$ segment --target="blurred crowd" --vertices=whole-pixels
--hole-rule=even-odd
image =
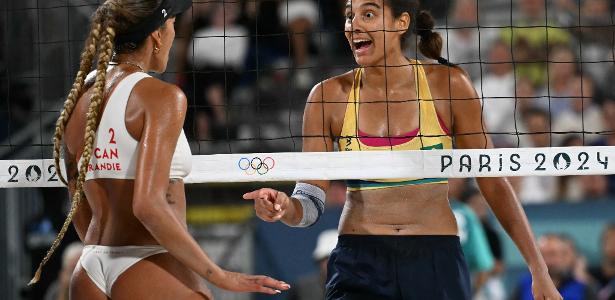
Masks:
[[[443,56],[468,72],[482,101],[485,123],[496,147],[615,146],[615,62],[615,4],[610,0],[444,0],[422,2],[438,20],[436,25],[445,41]],[[345,72],[355,65],[343,33],[345,0],[292,0],[226,1],[195,1],[192,10],[176,21],[177,38],[166,79],[179,85],[189,98],[189,112],[185,126],[194,154],[300,151],[303,108],[310,88],[322,79]],[[81,42],[73,44],[73,59],[66,68],[55,64],[36,67],[34,61],[19,61],[7,50],[0,48],[0,100],[0,124],[0,150],[5,146],[15,147],[15,133],[53,129],[57,108],[71,83],[66,76],[76,64]],[[483,198],[470,180],[450,179],[450,197],[460,229],[460,234],[472,276],[476,299],[530,299],[528,277],[521,277],[512,295],[504,289],[501,278],[504,271],[502,242]],[[588,267],[573,238],[558,232],[540,236],[539,245],[554,280],[567,299],[615,299],[615,224],[604,228],[601,241],[602,258],[599,265]],[[607,200],[615,199],[615,176],[586,176],[509,178],[523,204]],[[65,299],[68,274],[60,272],[46,299]],[[343,205],[346,190],[343,182],[334,182],[328,192],[328,205]],[[30,241],[39,241],[37,232],[52,236],[48,219],[31,221],[38,226],[27,233]],[[49,45],[24,40],[18,44],[37,45],[39,52],[24,46],[19,52],[41,55],[43,61],[64,51],[49,51],[54,55],[42,57]],[[77,246],[66,247],[61,268],[70,270],[75,261]],[[322,247],[314,251],[314,260],[322,268],[326,254]],[[0,39],[6,45],[12,31],[0,29]],[[308,282],[313,286],[322,282],[322,270]],[[416,57],[415,44],[407,47],[407,57]],[[66,35],[75,40],[82,38],[84,31]],[[50,124],[32,122],[49,115]],[[31,33],[33,25],[25,25],[20,30]],[[330,233],[321,243],[333,244]],[[29,247],[40,252],[48,245]],[[46,68],[56,69],[61,75],[46,72]],[[86,26],[73,26],[77,30],[86,30]],[[58,211],[57,216],[59,223],[64,213]],[[0,26],[9,21],[0,17]],[[293,299],[301,299],[299,289]],[[67,40],[62,36],[51,40]],[[45,142],[51,139],[43,133]],[[87,15],[80,21],[85,25]]]
[[[448,17],[449,27],[441,30],[451,48],[446,52],[450,60],[461,65],[469,74],[483,103],[483,118],[496,147],[559,147],[597,145],[615,145],[613,139],[615,99],[615,90],[610,79],[615,73],[614,59],[615,49],[615,26],[613,22],[613,3],[607,0],[593,0],[575,1],[569,0],[545,1],[541,0],[499,1],[503,7],[513,6],[514,10],[508,10],[509,15],[485,12],[480,10],[475,0],[457,0]],[[544,203],[558,200],[573,201],[604,199],[614,196],[615,190],[615,178],[611,176],[573,176],[569,177],[537,177],[515,178],[511,180],[523,203]],[[492,16],[492,20],[481,18],[488,15]],[[476,30],[479,25],[484,28]]]
[[[445,39],[443,56],[468,72],[483,103],[483,118],[496,147],[543,147],[597,145],[615,145],[615,135],[610,134],[615,127],[615,85],[611,84],[615,71],[615,26],[613,20],[614,5],[608,0],[495,0],[491,1],[458,0],[454,1],[424,1],[423,5],[438,18],[437,29]],[[177,38],[165,79],[177,83],[189,97],[189,111],[185,126],[195,154],[300,151],[303,108],[310,88],[322,79],[345,72],[355,65],[343,33],[345,1],[290,0],[228,1],[196,1],[192,9],[177,21]],[[0,80],[0,93],[8,96],[6,101],[0,101],[0,139],[3,145],[11,145],[16,142],[7,138],[30,124],[33,118],[44,120],[29,131],[53,129],[53,107],[59,107],[62,98],[49,95],[65,95],[69,82],[58,84],[45,76],[38,79],[38,87],[32,86],[31,71],[11,72],[11,80]],[[615,176],[573,176],[569,177],[531,177],[510,179],[524,204],[609,198],[615,194]],[[0,74],[7,76],[12,57],[7,52],[0,52]],[[413,38],[406,49],[409,57],[417,56]],[[39,74],[50,66],[40,67]]]
[[[438,18],[438,30],[445,39],[443,56],[468,71],[483,102],[483,117],[496,147],[540,147],[602,145],[615,145],[612,133],[615,128],[615,88],[608,79],[615,76],[615,26],[613,22],[613,5],[607,0],[547,0],[493,1],[459,0],[454,1],[431,1],[424,3]],[[302,110],[310,88],[320,80],[347,71],[354,63],[342,32],[344,1],[289,0],[283,1],[208,2],[195,4],[193,11],[179,22],[178,34],[180,38],[176,50],[177,81],[190,98],[191,108],[186,126],[201,153],[269,151],[299,151]],[[563,178],[547,177],[515,178],[511,180],[523,203],[539,203],[604,199],[615,195],[615,176],[572,176]],[[415,45],[408,45],[407,56],[415,57]]]
[[[525,269],[521,275],[508,278],[508,282],[504,281],[507,269],[504,259],[503,233],[489,208],[487,202],[477,189],[475,182],[465,179],[449,179],[449,196],[458,225],[460,239],[471,276],[474,300],[497,300],[501,299],[518,300],[533,300],[531,289],[531,274]],[[598,263],[590,264],[576,245],[582,244],[587,247],[586,241],[577,241],[564,230],[560,232],[548,232],[538,236],[538,246],[548,268],[551,277],[564,299],[579,300],[615,300],[615,223],[609,223],[603,227],[599,241],[600,257]]]
[[[466,70],[472,79],[483,102],[484,120],[496,147],[544,147],[598,145],[615,145],[612,133],[615,126],[615,88],[608,79],[615,75],[615,26],[613,22],[613,5],[607,0],[568,0],[546,1],[542,0],[498,1],[457,0],[424,2],[438,19],[438,29],[445,41],[443,56]],[[344,1],[289,0],[274,1],[215,3],[196,3],[190,17],[180,20],[178,34],[183,37],[176,48],[177,80],[191,100],[192,109],[186,123],[187,130],[198,143],[198,153],[269,151],[299,151],[302,110],[310,88],[324,78],[344,72],[354,65],[342,32]],[[615,195],[615,176],[571,176],[567,177],[537,177],[515,178],[511,180],[524,203],[605,199]],[[412,41],[407,49],[409,58],[416,55]]]

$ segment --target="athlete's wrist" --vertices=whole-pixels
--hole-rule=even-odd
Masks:
[[[302,207],[300,203],[297,199],[290,197],[284,194],[286,196],[286,200],[285,200],[287,204],[282,216],[281,221],[285,224],[289,226],[295,226],[299,224],[302,218]]]
[[[528,262],[528,268],[532,276],[545,276],[543,275],[549,276],[548,271],[548,267],[540,255],[540,254],[532,261]]]
[[[217,286],[221,283],[224,282],[226,274],[225,270],[216,265],[212,265],[214,266],[208,266],[205,273],[203,277],[208,281],[212,283]]]

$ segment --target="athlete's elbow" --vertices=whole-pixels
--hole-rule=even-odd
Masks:
[[[163,210],[165,209],[162,205],[158,205],[156,197],[145,197],[141,200],[134,199],[133,202],[132,208],[134,216],[144,225],[148,228],[148,225],[153,223],[160,219],[163,214]]]

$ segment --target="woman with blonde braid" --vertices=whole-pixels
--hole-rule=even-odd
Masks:
[[[188,233],[185,216],[186,203],[183,179],[191,171],[191,153],[182,129],[187,105],[185,97],[179,88],[149,76],[146,72],[164,72],[175,34],[174,27],[175,16],[190,7],[192,0],[108,0],[98,8],[93,17],[91,29],[82,54],[80,68],[56,126],[54,157],[58,168],[61,143],[64,139],[64,155],[68,182],[62,177],[62,181],[68,185],[73,204],[63,228],[36,272],[33,283],[39,279],[42,268],[58,245],[72,220],[79,236],[86,246],[71,280],[71,299],[211,299],[211,294],[200,280],[199,276],[226,290],[275,294],[290,287],[286,283],[264,276],[253,276],[223,270],[210,259]],[[96,71],[88,75],[96,56]]]

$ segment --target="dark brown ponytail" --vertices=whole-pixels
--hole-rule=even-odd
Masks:
[[[437,60],[441,59],[441,54],[443,42],[441,37],[439,33],[433,31],[434,27],[434,20],[430,13],[425,10],[421,10],[415,17],[415,26],[414,30],[420,39],[418,45],[420,52],[427,57],[433,59]]]
[[[405,12],[410,14],[412,23],[410,29],[403,35],[401,40],[402,44],[402,49],[408,35],[411,33],[415,33],[419,38],[418,49],[424,56],[438,61],[440,64],[451,65],[447,60],[441,57],[443,42],[442,38],[439,33],[433,31],[435,22],[429,11],[423,10],[418,10],[420,5],[418,0],[385,0],[385,2],[390,8],[395,18],[399,17]]]

